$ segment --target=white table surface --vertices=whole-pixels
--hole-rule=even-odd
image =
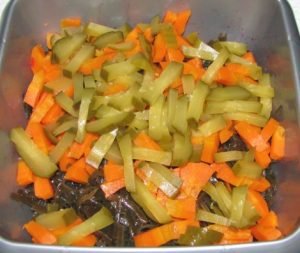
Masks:
[[[288,0],[290,4],[291,5],[295,15],[297,24],[298,26],[299,31],[300,29],[300,0]],[[1,14],[5,5],[6,5],[9,0],[0,0],[0,17],[1,15]]]

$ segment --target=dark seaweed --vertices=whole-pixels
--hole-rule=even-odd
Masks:
[[[203,67],[206,69],[211,65],[212,61],[208,60],[203,60],[202,63]]]
[[[24,114],[25,114],[26,119],[29,119],[32,113],[32,107],[26,103],[23,103]]]
[[[271,117],[272,117],[277,120],[279,121],[283,121],[284,119],[284,115],[283,106],[281,105],[279,106],[278,107],[278,108],[273,111],[272,112]]]
[[[240,137],[236,134],[234,134],[229,140],[221,145],[220,145],[219,149],[220,153],[222,151],[246,151],[248,150],[245,144]]]
[[[271,187],[264,192],[263,195],[269,207],[272,207],[274,200],[278,187],[277,177],[276,170],[277,172],[276,168],[278,164],[279,163],[272,163],[269,167],[268,169],[264,170],[264,175],[271,185]]]

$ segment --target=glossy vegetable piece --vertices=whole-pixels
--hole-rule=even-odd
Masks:
[[[168,223],[172,220],[170,216],[168,215],[166,211],[161,205],[154,197],[149,191],[145,185],[136,176],[135,180],[136,186],[136,191],[131,193],[132,198],[141,206],[149,217],[155,221],[162,224]]]
[[[236,100],[248,100],[246,99],[250,98],[251,94],[248,90],[238,86],[233,86],[235,87],[217,87],[211,90],[207,98],[208,101],[217,101]]]
[[[49,156],[53,162],[57,163],[66,151],[72,144],[75,138],[75,135],[71,133],[68,132],[67,131],[59,141],[55,147],[49,152]]]
[[[214,230],[212,230],[206,227],[204,228],[200,228],[189,226],[191,227],[188,227],[186,232],[179,238],[178,242],[180,245],[191,246],[198,246],[209,245],[214,244],[218,242],[222,239],[223,234]]]
[[[99,211],[89,218],[80,224],[74,227],[64,234],[58,237],[58,244],[68,246],[66,245],[71,245],[72,243],[81,239],[88,235],[93,233],[112,224],[114,222],[111,214],[109,210],[104,207],[102,207],[100,211]]]
[[[55,163],[51,160],[49,156],[42,152],[30,138],[22,128],[15,128],[11,130],[10,137],[11,140],[16,146],[18,153],[33,172],[36,175],[42,177],[46,177],[48,178],[52,176],[58,168]]]
[[[178,177],[173,174],[170,170],[163,166],[159,164],[151,163],[140,163],[139,168],[146,176],[149,180],[161,190],[169,197],[173,198],[177,194],[182,183],[182,180]]]
[[[94,43],[95,46],[99,49],[101,49],[109,45],[110,44],[118,43],[123,41],[123,33],[120,31],[111,31],[106,33],[105,33],[99,36]]]
[[[97,169],[98,169],[99,166],[104,157],[112,145],[116,137],[118,130],[116,129],[108,133],[103,135],[99,137],[99,138],[95,143],[93,147],[90,152],[86,158],[86,162],[93,167]]]
[[[78,113],[73,106],[74,104],[73,100],[69,97],[63,92],[60,92],[55,96],[55,100],[57,104],[67,112],[74,117],[78,117]]]
[[[198,47],[193,47],[183,46],[182,48],[183,54],[187,57],[192,58],[196,57],[201,59],[206,60],[214,61],[217,57],[219,54],[219,52],[205,43],[201,41]]]
[[[62,227],[67,226],[75,221],[78,217],[76,214],[75,210],[71,208],[66,208],[68,209],[63,209],[58,211],[50,212],[43,214],[40,215],[35,218],[35,221],[39,224],[47,228],[48,229],[56,229]]]
[[[81,46],[84,42],[86,38],[86,34],[76,34],[73,36],[67,36],[59,40],[53,45],[53,50],[52,59],[54,62],[63,63],[69,59]]]
[[[154,150],[152,149],[143,148],[133,147],[133,151],[132,149],[133,155],[133,159],[146,161],[158,163],[164,165],[170,165],[172,160],[172,152]]]
[[[214,102],[207,102],[205,109],[205,113],[210,114],[220,114],[230,112],[228,113],[237,112],[256,113],[260,113],[262,108],[262,106],[260,102],[256,101],[234,100],[230,100],[232,101]]]
[[[200,221],[208,222],[210,223],[222,225],[226,226],[230,226],[231,222],[231,220],[223,216],[216,214],[213,213],[205,210],[199,209],[197,212],[197,219]]]
[[[136,190],[136,186],[134,170],[133,161],[133,155],[132,142],[131,138],[129,134],[125,134],[124,136],[118,137],[118,143],[121,155],[123,160],[124,170],[125,186],[127,191],[130,192],[135,192]]]

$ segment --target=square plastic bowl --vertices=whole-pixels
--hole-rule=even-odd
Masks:
[[[3,15],[0,30],[0,208],[0,252],[6,253],[19,252],[25,253],[50,252],[184,252],[234,252],[238,253],[265,252],[279,253],[286,252],[300,252],[300,230],[298,221],[300,217],[300,136],[299,132],[300,80],[300,39],[292,12],[286,0],[283,0],[138,0],[11,0]],[[29,62],[31,48],[38,43],[45,44],[46,33],[57,29],[61,18],[72,16],[80,16],[86,21],[92,21],[112,26],[119,26],[127,22],[131,24],[148,21],[155,15],[161,15],[168,9],[177,10],[192,9],[192,17],[189,23],[188,31],[198,31],[201,37],[205,42],[216,38],[222,32],[227,34],[229,40],[246,42],[257,57],[259,64],[263,66],[265,71],[272,74],[272,82],[277,94],[274,100],[274,107],[281,114],[282,122],[286,128],[287,142],[286,159],[279,164],[274,165],[274,176],[276,180],[277,193],[274,200],[273,207],[279,215],[280,227],[284,234],[284,238],[277,241],[235,245],[199,247],[189,248],[185,247],[148,249],[118,248],[79,248],[35,245],[30,243],[29,239],[22,230],[22,226],[30,217],[30,210],[24,206],[11,200],[9,195],[16,190],[15,179],[17,155],[8,138],[9,129],[18,125],[25,126],[25,119],[22,98],[31,77]]]

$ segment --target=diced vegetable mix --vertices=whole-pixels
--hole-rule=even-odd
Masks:
[[[264,73],[245,43],[226,41],[215,41],[210,45],[203,42],[196,33],[183,35],[191,13],[188,9],[177,13],[168,10],[162,20],[157,15],[147,24],[141,23],[132,28],[128,24],[118,28],[113,28],[93,23],[83,24],[79,18],[66,18],[61,21],[61,32],[47,34],[47,50],[38,44],[32,49],[31,62],[33,77],[24,98],[24,103],[32,107],[32,112],[25,130],[19,127],[11,129],[11,140],[15,145],[20,157],[17,170],[17,184],[25,188],[14,194],[14,198],[27,204],[35,211],[34,218],[23,226],[30,235],[34,243],[82,246],[104,245],[154,247],[167,244],[193,246],[216,244],[230,244],[279,239],[281,235],[278,225],[276,213],[270,209],[262,194],[272,186],[264,174],[270,163],[284,158],[285,130],[277,120],[270,118],[274,93],[269,74]],[[226,145],[237,140],[241,145]]]

